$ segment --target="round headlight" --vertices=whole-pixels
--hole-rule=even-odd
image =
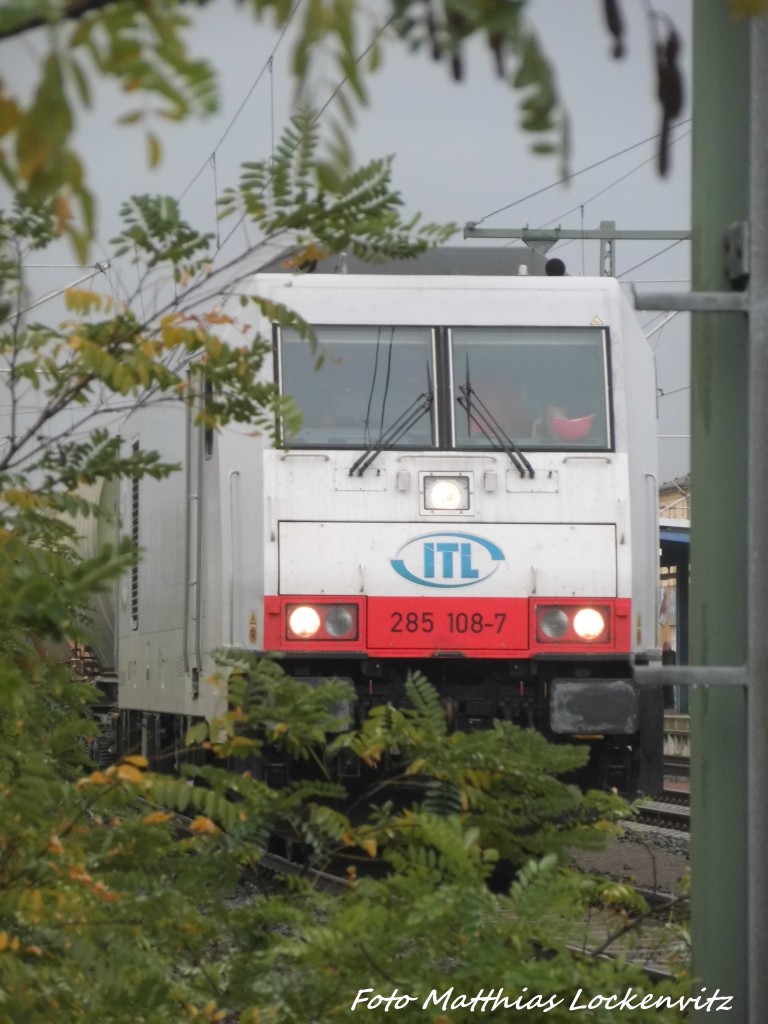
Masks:
[[[433,485],[430,491],[430,503],[433,508],[449,510],[460,508],[463,504],[462,497],[462,491],[458,484],[452,480],[440,480]]]
[[[578,636],[585,640],[593,640],[600,636],[604,631],[605,627],[605,621],[603,615],[595,609],[591,608],[582,608],[576,614],[573,621],[574,630]]]
[[[288,623],[290,630],[297,636],[304,638],[310,638],[314,636],[320,628],[321,622],[318,612],[313,608],[309,606],[298,606],[292,610],[289,616]]]
[[[348,609],[338,606],[329,611],[325,619],[325,628],[329,635],[336,637],[341,637],[351,632],[354,626],[354,620],[352,615]]]
[[[567,614],[561,609],[549,609],[540,617],[539,624],[542,633],[550,639],[557,639],[563,636],[568,630],[569,622]]]

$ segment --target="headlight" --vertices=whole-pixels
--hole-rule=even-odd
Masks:
[[[470,510],[470,486],[469,477],[465,475],[443,476],[425,475],[423,479],[424,509],[428,511],[443,511],[448,512]]]
[[[335,606],[330,609],[325,618],[325,627],[327,632],[333,637],[342,637],[351,633],[355,625],[355,619],[350,609],[343,606]]]
[[[611,639],[611,613],[609,605],[581,606],[577,603],[565,604],[537,605],[535,610],[536,642],[547,644],[579,644],[608,643]]]
[[[359,633],[359,606],[353,603],[347,604],[320,601],[312,604],[287,604],[285,608],[285,620],[286,640],[312,640],[320,642],[357,640]]]
[[[605,630],[605,621],[603,616],[600,612],[593,608],[582,608],[575,615],[573,621],[573,626],[574,630],[578,636],[585,640],[593,640],[600,636]]]
[[[569,626],[569,622],[568,617],[564,610],[557,608],[552,608],[545,611],[541,616],[539,620],[539,627],[542,633],[547,637],[551,639],[558,639],[565,635]]]
[[[320,628],[321,624],[321,620],[319,615],[315,608],[308,606],[297,606],[289,613],[288,620],[288,624],[290,631],[300,638],[307,639],[316,635]]]

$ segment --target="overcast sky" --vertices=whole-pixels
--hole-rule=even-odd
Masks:
[[[626,1],[622,5],[627,24],[627,55],[614,61],[601,0],[528,0],[527,13],[551,59],[571,119],[571,182],[559,184],[563,171],[557,158],[530,155],[531,138],[520,129],[515,93],[495,76],[490,56],[480,44],[470,49],[464,82],[454,84],[446,67],[434,64],[426,53],[408,54],[396,41],[386,46],[383,65],[369,81],[370,104],[358,113],[353,143],[358,160],[393,154],[395,183],[409,212],[420,212],[426,220],[500,228],[529,227],[597,228],[602,220],[614,220],[620,229],[684,230],[690,226],[690,106],[690,0],[656,0],[654,10],[670,14],[683,40],[682,62],[687,78],[686,106],[674,134],[671,173],[663,180],[656,171],[655,152],[660,119],[656,98],[648,4]],[[191,46],[214,65],[220,76],[222,108],[214,118],[162,129],[165,157],[159,170],[147,170],[145,144],[139,131],[113,125],[121,101],[109,85],[100,85],[94,112],[81,118],[77,144],[87,158],[92,185],[99,199],[100,244],[93,258],[107,258],[121,200],[134,193],[166,193],[181,198],[185,216],[201,229],[215,231],[215,197],[237,179],[240,162],[267,158],[290,114],[294,88],[290,76],[291,30],[283,39],[226,0],[219,0],[200,11],[189,8],[195,20]],[[660,476],[663,481],[689,472],[689,448],[688,435],[689,381],[688,317],[681,314],[654,335],[659,389]],[[641,290],[689,290],[689,243],[658,242],[617,242],[617,277]],[[27,78],[39,52],[35,38],[0,50],[4,74],[12,83]],[[599,273],[599,243],[572,241],[557,250],[572,275]],[[76,267],[30,271],[40,293],[75,279]],[[339,80],[329,66],[313,92],[318,107],[327,101]],[[236,231],[221,252],[228,259],[247,241]],[[661,320],[645,312],[639,318],[649,331]],[[231,227],[225,221],[219,236],[225,238]]]

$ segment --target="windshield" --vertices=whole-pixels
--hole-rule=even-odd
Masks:
[[[432,332],[431,328],[344,326],[315,327],[319,345],[316,353],[292,328],[280,331],[281,392],[292,396],[303,416],[301,429],[285,441],[292,446],[365,447],[376,444],[396,425],[405,411],[431,390]],[[398,436],[397,447],[433,447],[432,419],[425,414]],[[323,357],[320,368],[316,369],[318,356]]]
[[[473,327],[455,328],[450,331],[455,392],[470,383],[470,410],[455,409],[455,434],[457,447],[487,447],[489,442],[479,423],[480,417],[472,415],[472,394],[485,405],[506,436],[522,448],[606,448],[609,444],[609,416],[606,332],[601,328],[539,328]]]
[[[281,393],[291,395],[304,416],[301,428],[284,442],[292,447],[380,449],[395,448],[433,448],[441,448],[603,450],[612,447],[608,331],[603,327],[450,327],[437,324],[433,327],[326,325],[314,326],[319,343],[316,352],[294,329],[282,328],[277,333]]]

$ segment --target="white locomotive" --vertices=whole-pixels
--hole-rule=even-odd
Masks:
[[[208,432],[181,409],[138,407],[124,422],[125,444],[153,449],[184,469],[169,480],[124,481],[117,496],[121,523],[144,553],[138,569],[121,581],[114,607],[114,633],[100,638],[100,661],[117,669],[122,746],[159,750],[199,718],[222,712],[222,693],[205,684],[217,648],[279,654],[288,673],[300,679],[343,677],[355,686],[357,715],[378,702],[401,702],[407,670],[418,667],[438,689],[455,728],[482,728],[498,717],[593,746],[591,782],[650,792],[661,784],[662,713],[660,692],[639,690],[633,668],[656,650],[658,552],[654,365],[650,349],[615,279],[415,272],[257,273],[244,291],[295,309],[316,331],[323,366],[295,330],[257,323],[273,340],[274,378],[304,413],[300,431],[276,445],[244,428]]]

